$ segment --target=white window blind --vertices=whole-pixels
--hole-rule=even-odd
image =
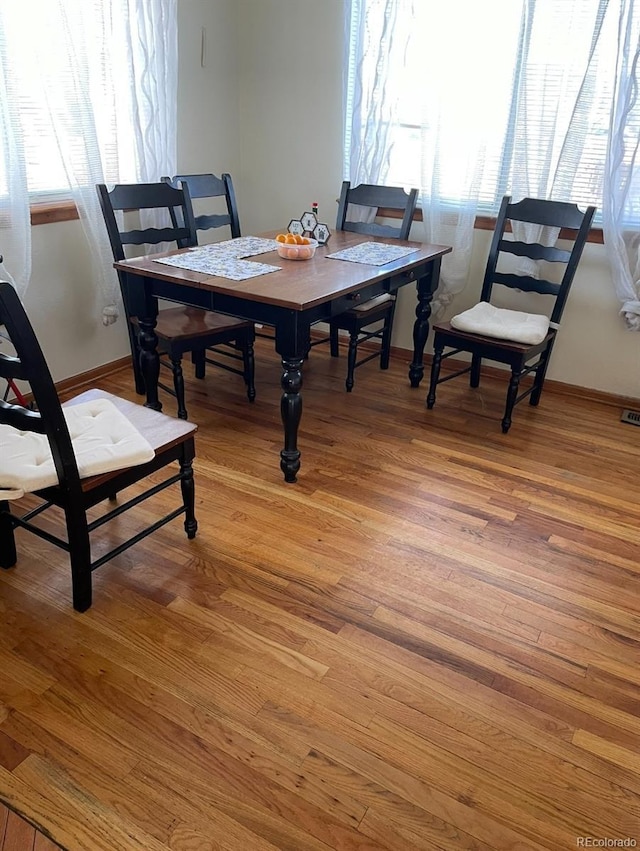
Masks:
[[[455,201],[466,196],[470,180],[476,182],[480,210],[496,211],[505,192],[518,192],[597,206],[601,211],[605,160],[616,71],[617,14],[610,14],[608,0],[449,0],[443,2],[404,3],[404,14],[413,16],[406,47],[386,80],[385,96],[396,99],[395,122],[390,132],[388,184],[437,188],[437,194]],[[365,45],[359,70],[366,88],[376,85],[376,51],[368,52]],[[380,4],[367,3],[367,14],[380,14]]]
[[[93,275],[100,298],[97,313],[107,325],[117,317],[118,285],[95,187],[97,183],[153,181],[176,171],[177,114],[177,0],[0,0],[0,249],[4,257],[2,275],[11,279],[22,294],[28,288],[31,272],[31,239],[30,206],[34,201],[63,196],[74,200],[91,253]]]
[[[74,183],[90,183],[88,161],[93,158],[100,162],[106,181],[135,179],[136,161],[131,100],[131,59],[128,53],[129,36],[125,28],[127,0],[65,0],[64,4],[40,0],[0,0],[0,47],[6,83],[10,95],[13,136],[21,147],[27,185],[31,196],[47,197],[62,192],[68,196],[70,184],[67,163],[74,162]],[[7,193],[7,158],[0,158],[0,193]],[[86,152],[87,138],[95,138],[97,143],[92,151]],[[87,163],[84,171],[78,164]],[[87,109],[87,99],[93,108]],[[75,61],[68,61],[71,53]]]

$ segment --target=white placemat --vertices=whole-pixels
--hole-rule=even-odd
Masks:
[[[279,243],[276,240],[250,236],[246,236],[195,247],[191,249],[191,253],[223,253],[227,256],[233,256],[239,258],[244,258],[270,252],[276,250]]]
[[[155,260],[154,262],[189,270],[212,276],[224,277],[228,279],[240,281],[277,271],[282,267],[240,259],[232,254],[227,254],[223,251],[204,251],[200,250],[170,257]]]
[[[409,247],[375,242],[364,242],[356,245],[325,256],[331,259],[336,259],[378,266],[384,265],[392,261],[417,251],[417,248],[407,248]]]

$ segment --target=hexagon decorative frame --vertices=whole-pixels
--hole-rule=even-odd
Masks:
[[[331,236],[331,232],[327,224],[319,222],[314,212],[305,211],[299,219],[292,219],[288,226],[288,232],[302,236],[304,235],[314,239],[320,244],[325,244]]]

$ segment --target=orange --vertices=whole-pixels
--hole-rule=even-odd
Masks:
[[[303,244],[303,237],[300,235],[299,234],[295,234],[295,235],[296,244],[300,245]]]
[[[291,233],[287,233],[284,240],[286,244],[296,244],[297,242],[296,237],[295,235]]]
[[[280,243],[284,243],[286,242],[286,238],[285,234],[279,233],[275,238],[276,241]]]
[[[302,240],[302,244],[307,245],[311,244],[310,243],[310,241],[307,237],[303,237]]]

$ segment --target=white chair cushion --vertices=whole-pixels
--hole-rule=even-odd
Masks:
[[[539,343],[544,339],[548,332],[550,322],[547,316],[494,307],[487,302],[480,302],[473,307],[451,318],[450,322],[451,326],[461,331],[532,345]]]
[[[360,311],[365,311],[369,310],[378,305],[385,302],[392,300],[393,296],[389,293],[385,293],[368,300],[364,303],[353,308],[353,310]]]
[[[113,403],[104,398],[63,408],[73,446],[80,477],[84,478],[144,463],[153,459],[155,453],[149,443]],[[0,426],[0,499],[16,499],[27,493],[58,484],[58,480],[47,437],[33,432],[21,431],[4,424]]]

